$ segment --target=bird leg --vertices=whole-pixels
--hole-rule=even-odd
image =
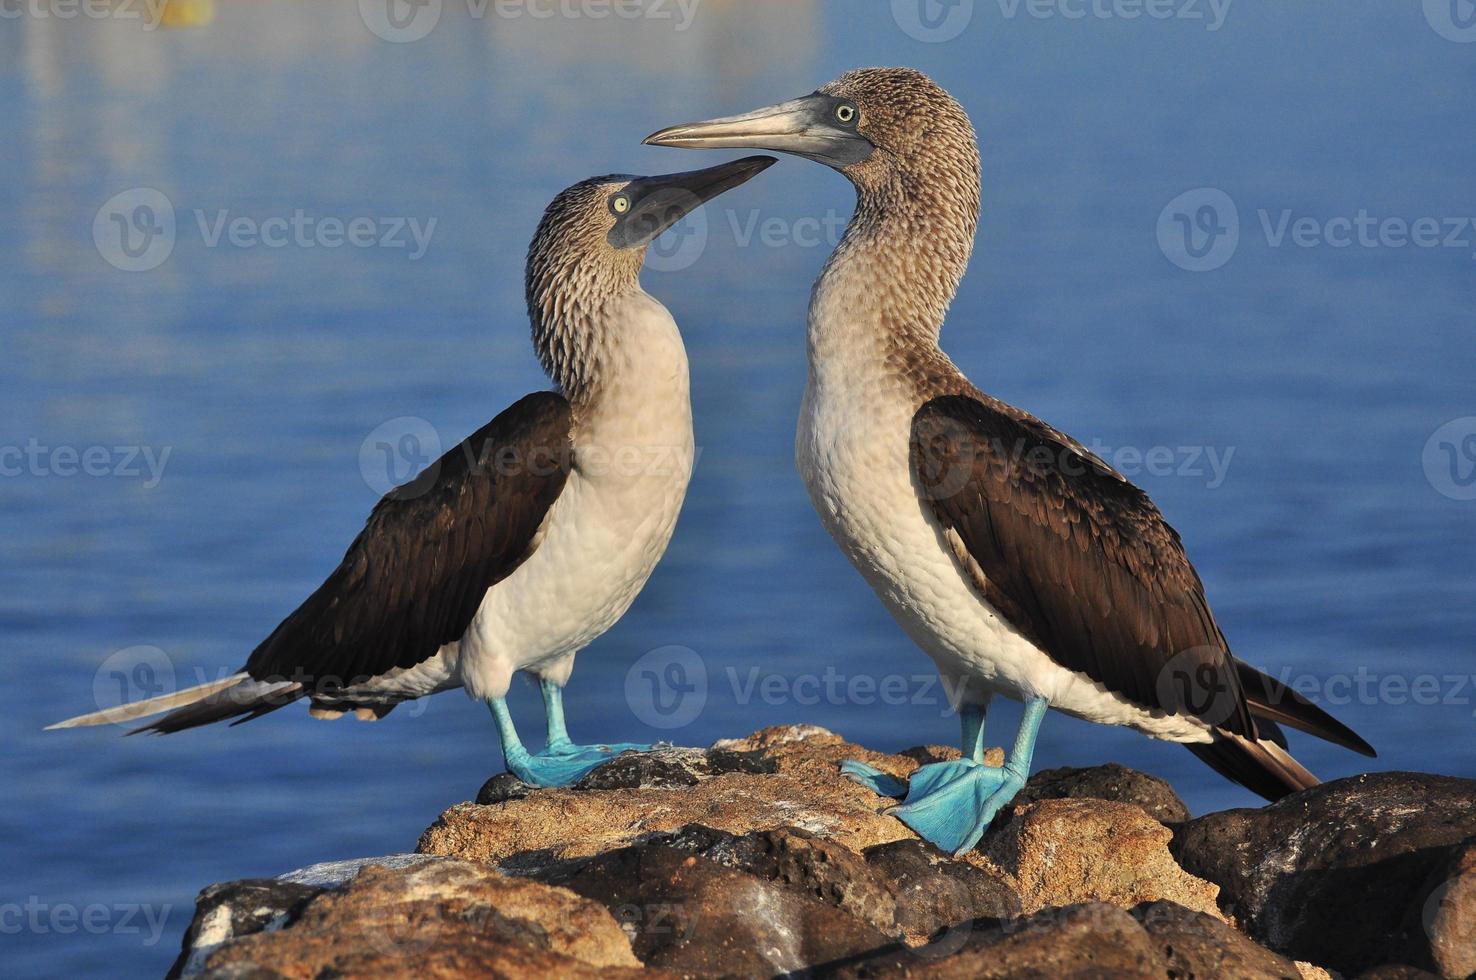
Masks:
[[[987,703],[983,704],[963,704],[959,709],[961,728],[962,759],[982,764],[984,757],[984,729]],[[876,768],[854,760],[848,760],[841,765],[842,774],[880,795],[901,799],[908,794],[908,784]]]
[[[547,720],[547,742],[545,748],[535,755],[527,752],[518,738],[504,699],[494,699],[489,702],[502,741],[504,757],[509,770],[525,782],[539,787],[559,787],[575,782],[593,769],[626,751],[648,751],[651,746],[629,743],[602,744],[583,746],[573,743],[567,732],[564,716],[561,687],[548,680],[540,679]]]
[[[975,717],[965,709],[962,720],[967,758],[922,766],[912,774],[903,804],[886,810],[914,830],[920,837],[957,856],[973,849],[996,814],[1021,790],[1029,774],[1035,740],[1049,702],[1039,697],[1028,699],[1014,746],[1003,768],[985,765],[982,761],[982,711]],[[842,771],[865,785],[874,785],[878,781],[858,763],[847,762]]]

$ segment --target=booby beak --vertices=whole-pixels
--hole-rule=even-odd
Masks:
[[[758,148],[794,154],[839,169],[864,162],[876,147],[858,131],[859,111],[854,104],[842,98],[818,93],[740,115],[671,127],[652,134],[644,140],[644,144],[689,148]]]
[[[632,179],[612,201],[625,211],[616,210],[617,220],[608,234],[609,244],[622,249],[637,248],[648,244],[686,215],[717,196],[744,183],[777,162],[776,157],[753,156],[701,170]]]

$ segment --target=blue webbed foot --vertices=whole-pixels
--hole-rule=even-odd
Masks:
[[[922,766],[913,774],[904,803],[885,811],[903,822],[921,837],[943,850],[957,856],[972,850],[1001,808],[1014,798],[1025,783],[1025,777],[1010,766],[995,767],[968,760],[958,760]]]
[[[840,772],[849,779],[866,787],[879,795],[900,799],[907,794],[907,784],[891,775],[864,763],[854,760],[847,760],[840,766]]]
[[[630,743],[619,743],[582,746],[567,741],[550,746],[536,755],[514,753],[506,759],[508,769],[521,780],[535,786],[549,788],[565,786],[576,782],[591,771],[626,751],[648,752],[652,746]]]

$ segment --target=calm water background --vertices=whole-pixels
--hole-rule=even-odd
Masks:
[[[1476,218],[1476,46],[1442,37],[1417,2],[1325,6],[1234,3],[1218,31],[1201,21],[1039,18],[982,1],[957,39],[929,44],[903,31],[886,3],[704,2],[684,30],[680,19],[476,18],[457,0],[423,41],[390,44],[370,33],[353,1],[221,0],[177,9],[200,25],[151,31],[124,17],[0,19],[0,383],[4,446],[36,447],[48,469],[66,466],[56,447],[106,447],[112,477],[8,471],[2,482],[0,717],[0,960],[7,975],[158,975],[170,962],[200,886],[331,859],[407,850],[442,807],[467,798],[502,765],[486,711],[454,692],[373,725],[316,723],[296,709],[244,727],[123,741],[114,729],[41,735],[42,725],[117,697],[117,683],[164,683],[133,668],[152,662],[182,684],[235,665],[333,566],[375,499],[371,431],[409,415],[453,443],[543,380],[529,349],[521,296],[522,252],[547,199],[590,173],[681,170],[720,159],[639,146],[652,128],[801,95],[852,65],[907,62],[931,72],[972,111],[985,151],[985,214],[976,257],[943,339],[978,384],[1106,450],[1170,448],[1172,473],[1136,474],[1184,536],[1231,642],[1245,659],[1307,679],[1383,752],[1376,765],[1473,775],[1473,689],[1448,677],[1474,672],[1476,507],[1425,450],[1441,425],[1475,414],[1476,231],[1455,248],[1273,245],[1261,226],[1282,216]],[[687,268],[645,276],[684,328],[692,359],[700,462],[672,549],[629,615],[582,656],[567,697],[575,735],[699,744],[779,722],[810,721],[886,749],[956,738],[924,657],[909,645],[818,527],[791,462],[808,288],[852,202],[849,186],[824,169],[789,159],[709,213],[706,244]],[[1053,716],[1036,755],[1041,766],[1119,761],[1167,776],[1197,812],[1254,802],[1175,747]],[[436,220],[429,249],[208,246],[195,218],[293,216]],[[174,252],[153,272],[120,272],[94,243],[94,218],[110,197],[140,187],[162,191],[179,217]],[[648,651],[673,645],[695,650],[710,682],[703,711],[675,732],[647,727],[624,696],[627,668]],[[1156,235],[1161,212],[1182,191],[1221,189],[1239,209],[1240,245],[1223,267],[1197,274],[1171,263]],[[902,704],[814,689],[803,681],[830,666],[842,678],[902,685]],[[1361,759],[1302,738],[1297,754],[1326,777],[1359,771]],[[126,445],[168,455],[160,480],[113,450]],[[1436,705],[1417,705],[1395,685],[1434,678]],[[520,685],[514,707],[537,732],[536,691]],[[163,939],[151,944],[138,904],[168,916]],[[995,741],[1009,736],[1018,709],[1002,704],[991,722]],[[1231,457],[1222,475],[1180,446]],[[103,907],[87,928],[66,913]]]

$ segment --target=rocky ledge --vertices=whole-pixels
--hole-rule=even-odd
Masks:
[[[423,833],[415,853],[317,866],[274,878],[223,883],[205,888],[171,976],[246,977],[891,977],[1367,978],[1464,977],[1476,970],[1476,782],[1414,773],[1383,773],[1328,783],[1268,807],[1227,811],[1193,819],[1166,782],[1119,766],[1038,772],[973,852],[958,860],[939,853],[882,811],[890,802],[837,775],[839,762],[856,757],[897,775],[957,753],[931,746],[884,756],[814,727],[784,727],[702,749],[672,749],[614,760],[569,789],[536,790],[505,774],[488,781],[474,802],[452,806]]]

